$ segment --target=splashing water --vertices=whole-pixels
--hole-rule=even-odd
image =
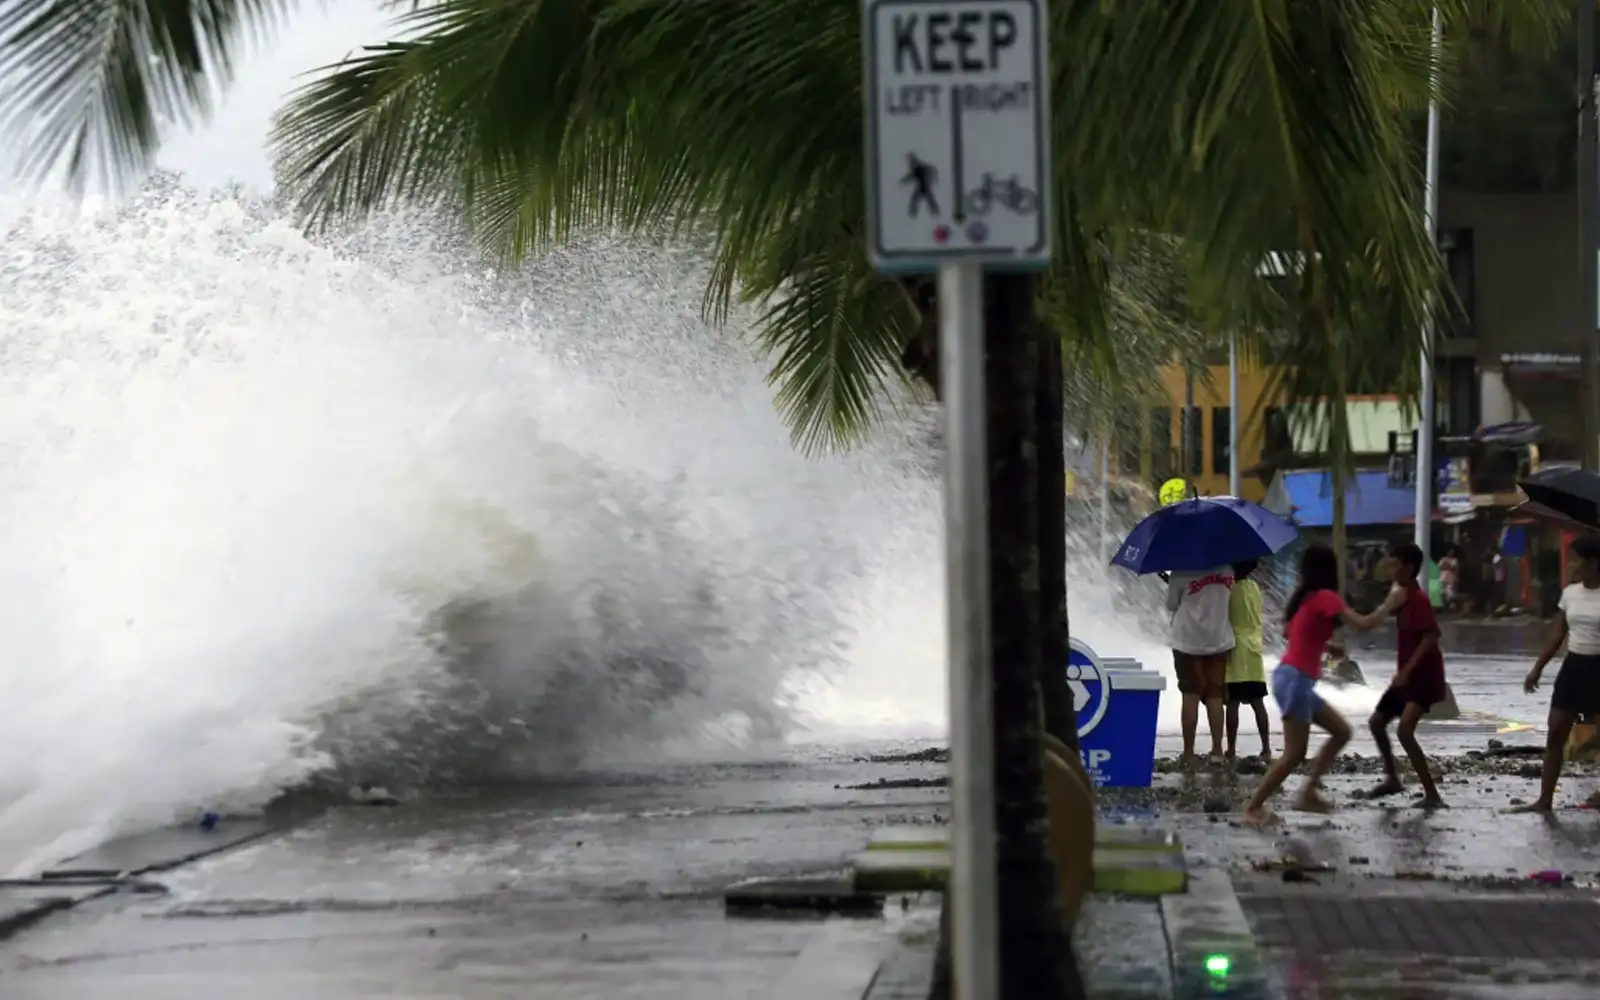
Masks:
[[[435,226],[395,220],[322,245],[308,242],[265,204],[237,196],[201,196],[160,178],[128,205],[83,215],[29,202],[0,207],[0,442],[0,585],[6,725],[0,727],[0,869],[28,869],[126,829],[165,822],[203,806],[249,807],[310,780],[414,782],[509,779],[592,762],[679,753],[810,730],[943,730],[941,543],[926,413],[914,406],[855,455],[813,461],[793,452],[747,344],[698,320],[703,271],[692,253],[634,245],[595,245],[545,259],[512,277],[484,274]],[[1113,652],[1154,655],[1105,586],[1074,584],[1075,632]]]

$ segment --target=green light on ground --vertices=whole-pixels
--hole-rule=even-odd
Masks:
[[[1204,967],[1207,973],[1214,977],[1226,977],[1231,967],[1231,959],[1228,955],[1220,954],[1214,954],[1206,957],[1204,961]]]

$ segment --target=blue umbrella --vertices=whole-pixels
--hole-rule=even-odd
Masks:
[[[1254,503],[1233,497],[1211,497],[1184,501],[1161,508],[1144,519],[1126,536],[1111,563],[1139,574],[1162,572],[1198,572],[1248,559],[1256,559],[1276,553],[1297,539],[1297,530],[1283,518]]]

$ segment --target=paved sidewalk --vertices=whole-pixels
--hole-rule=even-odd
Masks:
[[[1089,995],[1096,1000],[1158,1000],[1224,996],[1245,1000],[1588,1000],[1600,994],[1600,893],[1568,887],[1491,889],[1455,883],[1323,875],[1315,882],[1283,882],[1281,875],[1197,870],[1197,894],[1155,902],[1096,897],[1086,909],[1076,944]],[[908,923],[863,1000],[923,1000],[927,996],[936,938],[930,917]],[[1221,956],[1232,968],[1214,976],[1206,959]]]
[[[1091,897],[1081,917],[1076,947],[1089,995],[1096,1000],[1153,1000],[1172,996],[1172,981],[1160,905],[1153,901]],[[864,996],[864,1000],[926,1000],[930,991],[937,936],[936,897],[930,897],[921,916],[906,922],[890,955],[886,958]]]
[[[1567,887],[1486,889],[1481,886],[1397,879],[1317,877],[1322,881],[1286,883],[1279,877],[1252,873],[1236,875],[1233,882],[1281,997],[1326,1000],[1392,1000],[1507,997],[1549,1000],[1600,994],[1600,893]]]

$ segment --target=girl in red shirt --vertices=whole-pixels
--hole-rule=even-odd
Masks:
[[[1244,811],[1244,822],[1262,826],[1276,819],[1264,805],[1306,757],[1312,724],[1329,733],[1312,765],[1308,779],[1293,803],[1296,809],[1327,813],[1333,806],[1320,793],[1321,780],[1352,734],[1347,720],[1315,692],[1328,641],[1341,624],[1360,631],[1372,630],[1396,607],[1404,595],[1396,587],[1381,606],[1369,615],[1356,614],[1338,594],[1338,560],[1331,548],[1315,542],[1307,546],[1301,558],[1298,584],[1285,610],[1286,651],[1271,677],[1271,687],[1283,721],[1284,752],[1268,771]]]

